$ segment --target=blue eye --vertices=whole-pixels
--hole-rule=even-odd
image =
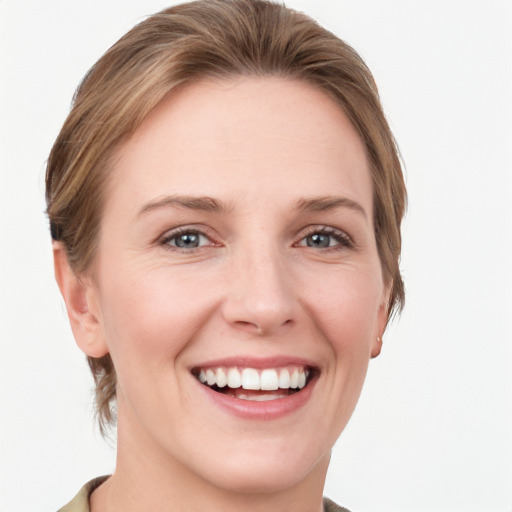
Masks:
[[[163,240],[164,244],[181,249],[195,249],[210,244],[209,239],[204,235],[196,231],[181,231],[178,233],[172,233]]]
[[[306,244],[309,247],[322,248],[329,247],[337,243],[331,236],[323,233],[317,233],[310,235],[305,238]]]
[[[353,243],[349,236],[342,231],[332,228],[325,227],[323,228],[319,228],[302,238],[298,245],[318,249],[353,247]]]

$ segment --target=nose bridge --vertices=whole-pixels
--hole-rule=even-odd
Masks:
[[[277,245],[266,239],[266,243],[253,244],[250,248],[241,249],[233,255],[228,295],[225,304],[225,317],[230,322],[261,334],[267,333],[279,327],[294,321],[295,310],[297,299],[294,292],[293,281],[283,253]]]

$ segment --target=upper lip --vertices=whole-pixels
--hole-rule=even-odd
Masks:
[[[195,364],[190,369],[192,370],[201,368],[204,369],[215,367],[234,367],[259,369],[276,368],[287,366],[302,366],[309,369],[318,369],[318,365],[309,359],[292,356],[281,355],[279,356],[260,358],[256,358],[252,356],[239,356],[214,359]]]

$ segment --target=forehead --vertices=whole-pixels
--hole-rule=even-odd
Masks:
[[[234,80],[215,81],[207,80],[185,85],[170,93],[150,114],[134,134],[119,149],[113,171],[109,195],[113,201],[125,191],[130,193],[132,203],[170,194],[202,195],[225,197],[229,201],[258,195],[261,201],[275,201],[275,192],[280,190],[283,201],[288,197],[341,194],[357,200],[371,211],[371,182],[364,145],[340,106],[325,93],[309,84],[296,80],[280,78],[256,78],[247,77]]]

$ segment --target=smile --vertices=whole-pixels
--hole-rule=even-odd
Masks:
[[[275,400],[287,397],[302,390],[308,384],[311,374],[311,370],[303,366],[289,366],[278,368],[257,369],[248,367],[243,368],[237,367],[224,367],[220,366],[208,368],[195,368],[192,373],[202,384],[219,393],[243,400],[256,401],[266,401]]]

